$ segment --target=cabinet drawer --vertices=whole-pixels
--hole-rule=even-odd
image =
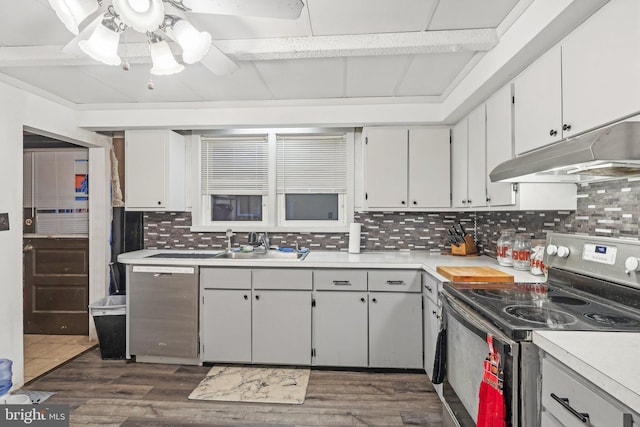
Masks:
[[[300,269],[254,269],[252,273],[253,289],[295,290],[312,290],[312,270]]]
[[[431,300],[437,303],[440,290],[441,290],[442,284],[434,278],[428,274],[423,274],[423,291],[424,295],[428,296]]]
[[[376,270],[368,272],[368,287],[370,291],[406,292],[421,292],[421,272],[414,270]]]
[[[313,276],[314,285],[316,290],[333,290],[356,291],[367,291],[367,272],[363,270],[335,269],[337,270],[322,270],[314,271]]]
[[[223,268],[200,268],[200,283],[202,289],[251,289],[251,269]]]
[[[595,386],[580,379],[579,375],[545,354],[542,363],[542,406],[547,411],[564,426],[583,426],[587,425],[596,427],[623,426],[624,412],[603,395],[598,392]],[[566,407],[552,397],[552,395],[559,399],[569,399],[565,403],[579,413],[588,414],[588,422],[583,422]]]

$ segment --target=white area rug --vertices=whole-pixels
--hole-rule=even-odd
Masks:
[[[201,400],[233,401],[261,403],[303,404],[309,380],[310,369],[255,367],[221,366],[214,366],[207,375],[190,395],[188,399]]]

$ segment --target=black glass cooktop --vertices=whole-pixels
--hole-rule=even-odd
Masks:
[[[458,299],[484,316],[513,339],[528,339],[532,330],[547,329],[570,330],[619,331],[640,331],[640,312],[620,305],[602,298],[558,285],[525,283],[472,283],[445,283],[445,292]]]

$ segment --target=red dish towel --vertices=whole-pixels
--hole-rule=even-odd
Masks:
[[[506,409],[504,397],[501,391],[497,389],[490,384],[483,380],[480,385],[479,396],[479,406],[477,420],[477,427],[506,427]]]

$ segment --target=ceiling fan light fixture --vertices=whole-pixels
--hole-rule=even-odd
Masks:
[[[79,46],[82,51],[92,58],[107,65],[120,65],[122,61],[117,52],[120,36],[118,32],[108,28],[103,24],[97,25],[89,39],[80,41]]]
[[[112,5],[120,20],[127,26],[132,28],[137,31],[142,33],[155,31],[163,21],[165,9],[162,0],[113,0]]]
[[[150,40],[150,53],[153,65],[150,71],[152,75],[169,75],[176,74],[184,70],[184,65],[178,63],[175,59],[166,41],[156,40]]]
[[[183,61],[188,64],[192,64],[201,60],[209,50],[212,40],[211,34],[204,31],[199,31],[189,22],[180,18],[173,26],[173,33],[176,40],[182,49],[183,53],[182,54]]]
[[[49,3],[56,13],[58,17],[68,30],[75,35],[79,35],[79,26],[85,19],[98,10],[99,6],[97,0],[49,0]]]

